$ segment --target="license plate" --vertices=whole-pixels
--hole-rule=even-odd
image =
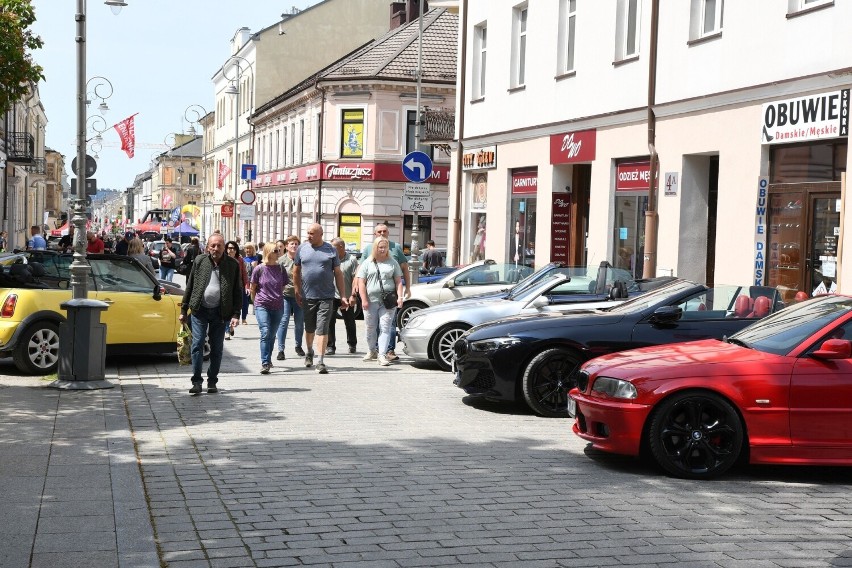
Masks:
[[[452,357],[451,362],[451,372],[456,375],[460,374],[456,365],[456,362],[454,357]]]
[[[569,396],[567,402],[567,409],[568,415],[572,418],[576,416],[576,401]]]

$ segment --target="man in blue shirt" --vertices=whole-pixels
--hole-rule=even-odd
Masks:
[[[298,247],[294,261],[293,281],[296,300],[303,309],[306,348],[305,367],[313,366],[314,349],[313,344],[315,334],[318,339],[318,358],[317,371],[321,374],[327,374],[327,369],[324,363],[324,356],[328,343],[328,336],[335,296],[335,285],[339,293],[342,310],[347,310],[349,301],[345,293],[343,277],[337,252],[331,245],[323,240],[323,230],[319,224],[313,223],[307,229],[308,241]]]
[[[31,227],[31,239],[28,240],[27,245],[27,250],[46,250],[47,246],[46,240],[41,236],[40,228],[36,225]]]

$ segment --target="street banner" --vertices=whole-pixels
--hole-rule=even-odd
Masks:
[[[134,157],[135,149],[135,128],[134,117],[139,113],[136,113],[116,124],[113,126],[116,130],[121,140],[121,150],[125,151],[128,157],[132,159]]]
[[[222,188],[224,181],[231,172],[232,170],[223,162],[219,162],[218,179],[218,188]]]

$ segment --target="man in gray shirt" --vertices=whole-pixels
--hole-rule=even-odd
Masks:
[[[343,276],[338,255],[334,248],[323,240],[323,230],[319,224],[313,223],[307,229],[308,241],[299,246],[294,260],[293,281],[297,301],[304,311],[305,340],[307,347],[305,367],[313,366],[314,351],[313,344],[315,334],[318,339],[318,357],[317,370],[321,375],[328,372],[323,359],[328,343],[328,335],[335,295],[335,285],[339,291],[342,310],[348,309],[349,303],[345,293]]]

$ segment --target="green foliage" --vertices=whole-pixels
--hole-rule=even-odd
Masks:
[[[0,116],[6,112],[29,91],[29,82],[35,83],[44,79],[42,67],[33,62],[31,51],[43,47],[43,40],[29,29],[35,20],[35,12],[30,0],[0,0]]]

